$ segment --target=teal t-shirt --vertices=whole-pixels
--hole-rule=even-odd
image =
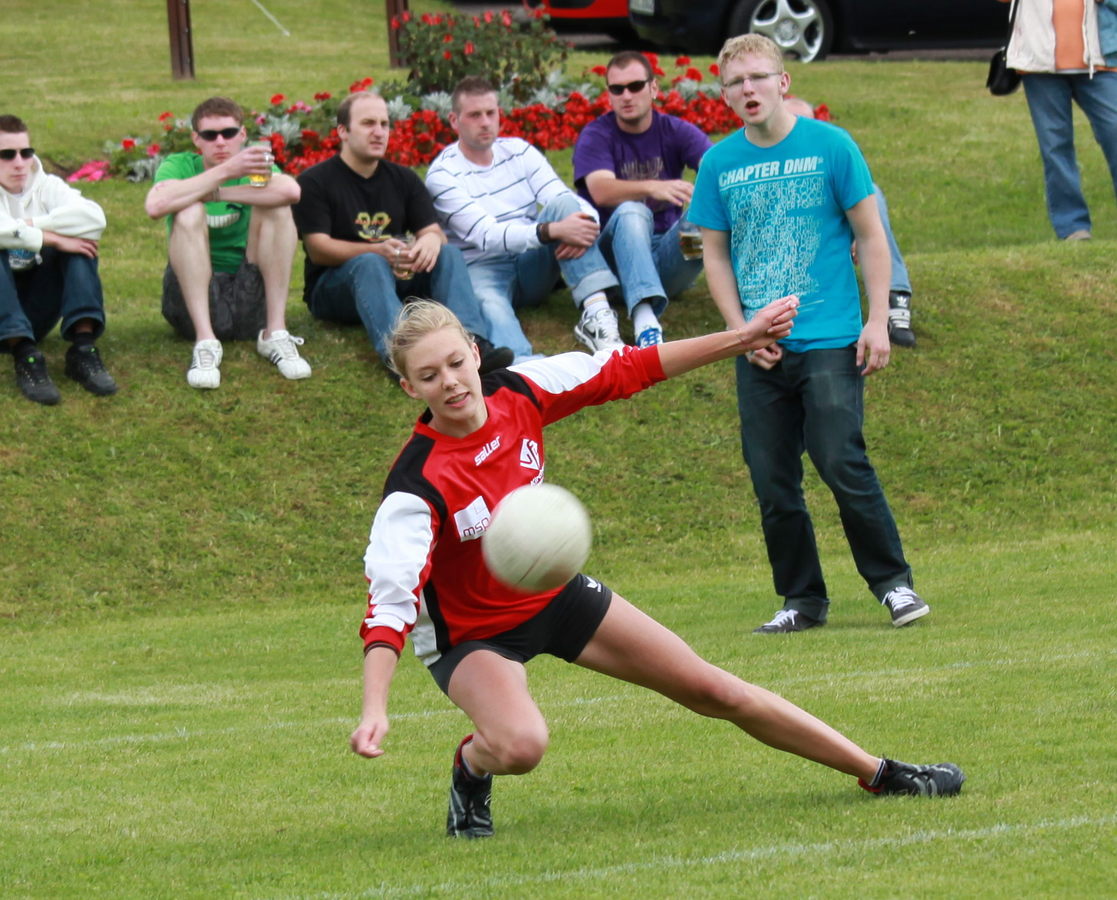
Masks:
[[[844,212],[874,192],[871,175],[859,148],[845,131],[829,123],[799,118],[787,137],[772,147],[760,148],[747,141],[743,128],[712,147],[703,158],[687,218],[700,226],[730,233],[731,259],[746,320],[766,304],[782,296],[797,294],[803,307],[789,337],[779,342],[793,352],[847,346],[858,341],[862,326],[860,292],[850,252],[854,234]]]
[[[251,205],[221,201],[205,203],[210,244],[211,260],[214,271],[225,272],[236,272],[244,258],[248,237],[251,214]],[[201,155],[193,152],[183,152],[168,155],[159,166],[153,179],[155,183],[165,180],[184,180],[202,173],[205,169]],[[248,177],[225,181],[222,186],[230,186],[248,184]],[[173,216],[166,216],[168,235],[172,226]]]

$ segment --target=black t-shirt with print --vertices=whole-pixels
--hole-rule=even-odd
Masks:
[[[366,178],[354,171],[337,155],[306,170],[297,179],[301,189],[301,199],[292,209],[299,236],[321,232],[334,239],[356,242],[377,242],[409,232],[414,233],[438,221],[430,196],[421,179],[410,169],[385,160],[380,161],[371,177]],[[328,267],[313,263],[307,255],[304,270],[305,278],[304,299],[309,298],[318,279]]]

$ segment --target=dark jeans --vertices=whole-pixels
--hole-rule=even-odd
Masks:
[[[375,253],[361,254],[322,274],[306,299],[310,311],[314,318],[346,324],[364,324],[370,342],[386,365],[388,361],[386,340],[403,305],[402,298],[413,295],[437,300],[453,311],[467,331],[488,339],[489,329],[473,290],[463,257],[457,248],[443,245],[434,268],[430,273],[421,273],[406,281],[396,280],[386,259]]]
[[[858,571],[879,601],[892,587],[911,584],[911,571],[904,556],[898,530],[878,479],[867,456],[863,433],[863,378],[856,368],[855,346],[795,353],[784,350],[783,359],[770,372],[737,358],[737,386],[743,450],[761,510],[763,528],[776,592],[785,599],[784,606],[825,622],[829,603],[811,520],[802,489],[804,449],[837,502],[843,526]]]
[[[61,334],[64,339],[71,340],[74,325],[85,319],[94,321],[93,335],[96,339],[104,330],[104,299],[98,269],[98,259],[59,251],[52,247],[44,247],[40,252],[43,261],[38,266],[14,272],[10,266],[7,250],[0,250],[0,341],[15,337],[27,337],[40,342],[61,319]]]

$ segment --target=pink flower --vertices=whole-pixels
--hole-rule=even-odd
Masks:
[[[82,181],[98,182],[107,177],[109,166],[109,162],[102,160],[96,160],[87,162],[66,178],[67,182],[71,183]]]
[[[159,143],[154,143],[149,144],[147,148],[147,154],[149,157],[153,157],[157,155],[161,149]]]

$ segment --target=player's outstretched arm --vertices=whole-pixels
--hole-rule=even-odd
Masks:
[[[351,749],[357,754],[370,758],[374,758],[384,754],[382,743],[389,729],[387,710],[388,691],[398,660],[397,653],[390,647],[381,645],[372,647],[364,657],[364,684],[361,721],[350,737]]]
[[[672,377],[713,362],[743,354],[769,345],[791,333],[793,319],[797,315],[798,297],[788,296],[771,302],[756,313],[751,320],[737,328],[693,338],[659,344],[660,360],[666,376]]]

